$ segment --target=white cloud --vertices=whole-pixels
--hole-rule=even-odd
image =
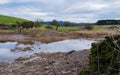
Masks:
[[[24,3],[29,2],[35,2],[45,3],[49,4],[47,3],[52,4],[61,4],[65,2],[65,0],[53,0],[55,1],[51,0],[0,0],[0,4],[12,3],[16,2],[17,3],[23,2],[22,3],[26,2]]]
[[[21,14],[32,16],[45,16],[49,13],[43,12],[42,12],[38,10],[35,9],[35,10],[31,8],[22,7],[24,8],[21,8],[25,10],[18,9],[18,10],[20,13]]]
[[[3,4],[8,3],[12,0],[0,0],[0,4]]]
[[[106,4],[93,2],[87,2],[81,3],[83,2],[79,2],[75,4],[74,4],[68,8],[64,10],[67,12],[72,12],[73,10],[73,12],[77,11],[81,12],[85,10],[86,11],[92,11],[101,10],[109,6]]]
[[[46,20],[56,19],[61,20],[73,21],[78,22],[94,22],[99,19],[115,18],[115,19],[120,17],[120,1],[118,0],[94,0],[96,1],[90,0],[0,0],[0,9],[1,9],[0,13],[3,14],[7,15],[20,17],[29,19],[34,20],[36,17],[39,18]]]
[[[30,8],[24,7],[17,8],[17,10],[14,6],[14,8],[7,8],[1,11],[0,12],[2,14],[7,15],[11,15],[12,16],[24,18],[34,20],[40,17],[43,17],[49,15],[47,14],[51,14],[49,13],[40,11],[37,9]],[[8,12],[9,12],[9,13],[8,14]]]

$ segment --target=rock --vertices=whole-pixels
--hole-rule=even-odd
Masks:
[[[14,60],[17,61],[22,61],[27,59],[28,58],[20,57]]]
[[[66,62],[66,64],[69,64],[69,62]]]
[[[25,47],[16,47],[13,49],[10,50],[12,51],[27,51],[31,50],[31,47],[33,46],[27,46]]]
[[[67,55],[71,54],[75,52],[75,50],[71,50],[73,51],[69,51],[66,55]]]
[[[22,51],[26,51],[31,50],[31,47],[26,47],[22,49]]]
[[[55,62],[56,61],[52,61],[48,63],[51,65],[55,63]]]
[[[49,70],[49,67],[45,67],[45,70]]]
[[[61,71],[63,75],[66,74],[70,73],[70,71]]]

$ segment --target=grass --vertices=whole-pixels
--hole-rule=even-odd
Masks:
[[[0,30],[0,34],[13,34],[17,33],[17,30]]]
[[[59,26],[58,29],[58,31],[65,31],[70,30],[71,31],[80,30],[84,28],[84,26],[75,26],[71,27],[73,26],[67,27],[63,26]],[[112,25],[93,25],[93,29],[91,30],[106,30],[110,28],[108,27],[114,26]],[[55,31],[56,27],[57,26],[52,26]],[[114,25],[115,26],[120,27],[120,25]],[[44,26],[45,26],[45,25],[44,24]]]
[[[17,20],[18,21],[21,22],[26,21],[30,21],[25,19],[19,18],[8,16],[0,15],[0,24],[15,24]]]
[[[95,25],[94,27],[93,25],[93,30],[105,30],[109,27],[103,26],[99,26]]]
[[[110,28],[108,27],[115,26],[116,26],[120,28],[120,25],[94,25],[93,28],[93,30],[106,30]]]
[[[85,27],[83,26],[75,26],[71,27],[70,25],[70,27],[60,26],[58,27],[58,31],[72,31],[81,30]],[[92,30],[108,30],[110,26],[111,27],[113,25],[103,25],[105,26],[94,25]],[[35,28],[31,28],[27,30],[29,30],[33,29],[38,30],[36,29],[41,30],[47,29],[45,27],[47,26],[44,24],[42,24],[41,27]],[[56,26],[52,26],[53,28],[54,31],[56,28]],[[12,30],[17,30],[15,29],[9,29]],[[116,25],[119,27],[120,27],[120,25]]]
[[[80,30],[81,27],[79,26],[75,26],[71,27],[70,25],[70,27],[60,26],[58,27],[58,31],[62,31],[73,30]],[[41,26],[41,30],[43,27],[43,30],[46,26],[47,25],[43,24]],[[56,31],[56,26],[52,26],[54,31],[55,29]]]
[[[81,30],[86,26],[72,26],[74,27],[70,26],[67,27],[63,26],[59,26],[58,29],[58,31],[74,31]],[[98,25],[93,25],[93,29],[91,30],[107,30],[110,29],[108,28],[114,25],[101,25],[102,26]],[[42,27],[40,28],[45,28],[47,26],[44,24],[40,26]],[[55,29],[56,31],[56,26],[52,26],[54,31]],[[115,25],[113,26],[117,26],[120,27],[120,25]]]

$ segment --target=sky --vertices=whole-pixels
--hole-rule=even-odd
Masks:
[[[35,21],[36,20],[41,20],[41,19],[45,21],[50,21],[54,19],[61,21],[61,20],[64,21],[78,22],[91,22],[91,23],[101,19],[120,19],[120,0],[0,0],[0,13],[1,15],[5,15],[17,17],[23,18]]]

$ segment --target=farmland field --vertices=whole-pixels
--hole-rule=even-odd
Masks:
[[[0,24],[12,24],[17,22],[18,21],[19,22],[28,21],[30,20],[24,20],[26,19],[19,18],[8,16],[0,15]]]

